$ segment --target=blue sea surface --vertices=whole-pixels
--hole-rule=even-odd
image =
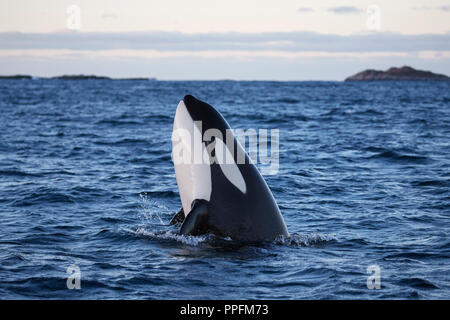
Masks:
[[[78,80],[35,79],[31,80],[0,80],[0,299],[377,299],[450,299],[450,82],[309,82]],[[291,237],[257,245],[246,245],[213,236],[180,236],[176,226],[165,226],[181,205],[171,158],[172,123],[177,104],[188,93],[211,104],[222,113],[233,129],[280,129],[278,174],[265,176],[291,233]],[[67,289],[67,267],[74,264],[81,270],[81,289]],[[375,275],[371,270],[379,270],[380,289],[368,289]]]

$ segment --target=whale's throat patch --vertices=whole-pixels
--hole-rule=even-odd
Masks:
[[[210,164],[206,156],[206,147],[202,140],[202,135],[200,130],[195,124],[186,107],[183,101],[180,101],[176,112],[173,129],[172,138],[172,144],[173,156],[176,177],[183,209],[185,216],[187,216],[191,210],[192,202],[197,199],[210,200],[211,190],[211,173]]]

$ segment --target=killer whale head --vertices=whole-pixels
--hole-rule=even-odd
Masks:
[[[185,220],[181,229],[182,233],[189,234],[197,234],[208,230],[221,235],[244,240],[257,241],[282,235],[289,235],[286,226],[271,192],[264,180],[234,135],[229,125],[220,113],[210,105],[195,98],[188,94],[179,103],[176,110],[173,127],[172,140],[172,157]]]
[[[189,213],[192,203],[196,199],[210,200],[212,188],[211,164],[218,164],[224,175],[230,183],[243,193],[246,193],[246,184],[237,164],[240,155],[244,162],[249,160],[236,138],[235,138],[229,125],[220,113],[208,104],[196,99],[192,95],[187,95],[178,104],[174,120],[172,140],[173,148],[172,156],[174,160],[176,176],[185,215]]]
[[[225,136],[227,129],[232,129],[220,113],[214,108],[210,105],[204,102],[197,99],[191,95],[186,95],[180,103],[177,109],[181,107],[180,104],[184,105],[191,118],[194,122],[198,121],[202,121],[202,134],[204,134],[207,130],[216,129],[222,132],[223,135]]]

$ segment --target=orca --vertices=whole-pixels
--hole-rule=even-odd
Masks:
[[[270,189],[254,164],[232,132],[230,127],[221,114],[210,105],[197,99],[191,95],[186,95],[179,103],[176,110],[173,127],[172,140],[172,158],[174,165],[176,179],[183,208],[172,218],[170,224],[181,223],[180,233],[186,235],[198,235],[210,233],[237,241],[248,242],[257,242],[273,240],[279,236],[289,237],[288,230],[275,200]]]

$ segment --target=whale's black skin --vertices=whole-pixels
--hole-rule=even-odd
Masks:
[[[237,165],[246,185],[245,194],[226,178],[218,163],[210,163],[211,173],[211,195],[209,201],[203,200],[194,200],[191,206],[191,210],[184,221],[180,231],[183,234],[199,235],[209,232],[238,241],[253,242],[272,240],[279,236],[289,236],[288,230],[274,198],[268,186],[254,164],[250,162],[247,154],[245,154],[245,163]],[[206,130],[213,128],[221,131],[224,138],[226,137],[226,130],[231,128],[218,111],[208,104],[197,99],[190,95],[186,95],[183,100],[187,110],[194,121],[202,121],[202,137]],[[237,163],[237,152],[234,152],[234,159]],[[237,141],[234,137],[234,144],[236,149]],[[211,141],[205,141],[206,145]]]

